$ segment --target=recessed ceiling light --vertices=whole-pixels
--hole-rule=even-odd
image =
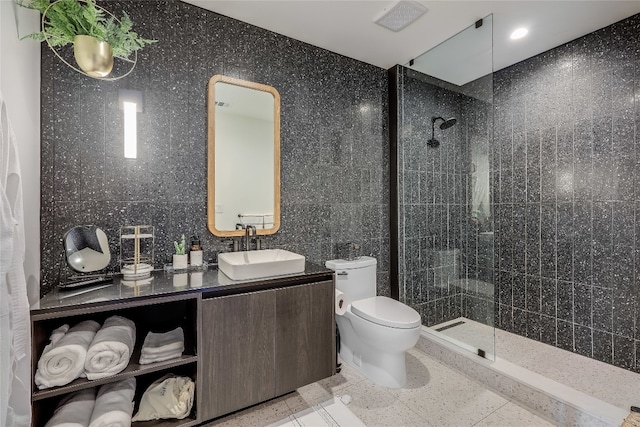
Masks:
[[[527,35],[528,33],[528,29],[523,27],[517,29],[511,33],[510,38],[514,40],[519,39]]]

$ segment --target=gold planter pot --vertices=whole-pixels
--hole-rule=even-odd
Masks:
[[[111,46],[106,42],[91,36],[83,35],[79,35],[74,37],[74,56],[77,63],[81,70],[93,77],[106,77],[112,70],[114,62],[113,54]]]

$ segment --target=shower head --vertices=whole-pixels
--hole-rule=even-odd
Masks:
[[[455,125],[458,119],[454,118],[445,119],[442,117],[432,117],[432,134],[431,139],[427,141],[428,146],[435,148],[439,146],[440,142],[434,137],[435,127],[435,122],[439,120],[443,121],[439,126],[440,129],[443,130],[447,129]]]
[[[433,126],[437,120],[441,120],[444,122],[439,125],[440,130],[445,130],[455,125],[457,121],[457,119],[452,117],[448,119],[444,119],[443,117],[432,117],[432,128],[434,127]]]
[[[442,124],[441,122],[440,126],[439,126],[441,130],[444,130],[449,128],[455,125],[457,121],[457,119],[455,118],[448,118],[450,119],[446,119]]]

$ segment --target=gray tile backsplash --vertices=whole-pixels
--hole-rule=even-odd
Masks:
[[[282,213],[280,232],[265,239],[265,247],[281,247],[304,254],[311,262],[321,263],[333,257],[338,244],[354,241],[379,260],[378,290],[383,294],[389,294],[388,256],[389,160],[387,124],[388,109],[386,71],[179,1],[146,1],[99,2],[117,15],[124,9],[132,16],[136,32],[159,41],[142,51],[132,75],[114,82],[99,81],[80,75],[64,65],[44,45],[42,51],[42,204],[41,213],[42,253],[42,294],[50,290],[67,271],[63,264],[61,236],[74,225],[95,224],[107,231],[113,256],[112,268],[117,268],[119,226],[144,223],[156,226],[156,267],[160,267],[171,258],[172,242],[183,233],[200,235],[207,259],[214,258],[216,253],[228,249],[228,243],[212,235],[206,228],[207,84],[211,76],[220,74],[275,86],[281,95]],[[138,158],[132,161],[123,157],[122,117],[118,105],[118,89],[133,89],[143,92],[144,108],[138,115]]]

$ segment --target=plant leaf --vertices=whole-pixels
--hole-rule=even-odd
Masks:
[[[112,48],[114,56],[127,59],[136,51],[157,41],[140,37],[133,29],[133,22],[125,11],[119,22],[111,16],[107,18],[104,10],[96,5],[94,0],[87,0],[81,4],[78,0],[60,0],[52,4],[49,0],[15,0],[19,6],[38,10],[42,15],[46,11],[44,26],[44,32],[36,32],[23,37],[41,41],[45,40],[45,32],[50,45],[56,47],[72,43],[76,35],[86,35],[95,37],[110,44]]]

